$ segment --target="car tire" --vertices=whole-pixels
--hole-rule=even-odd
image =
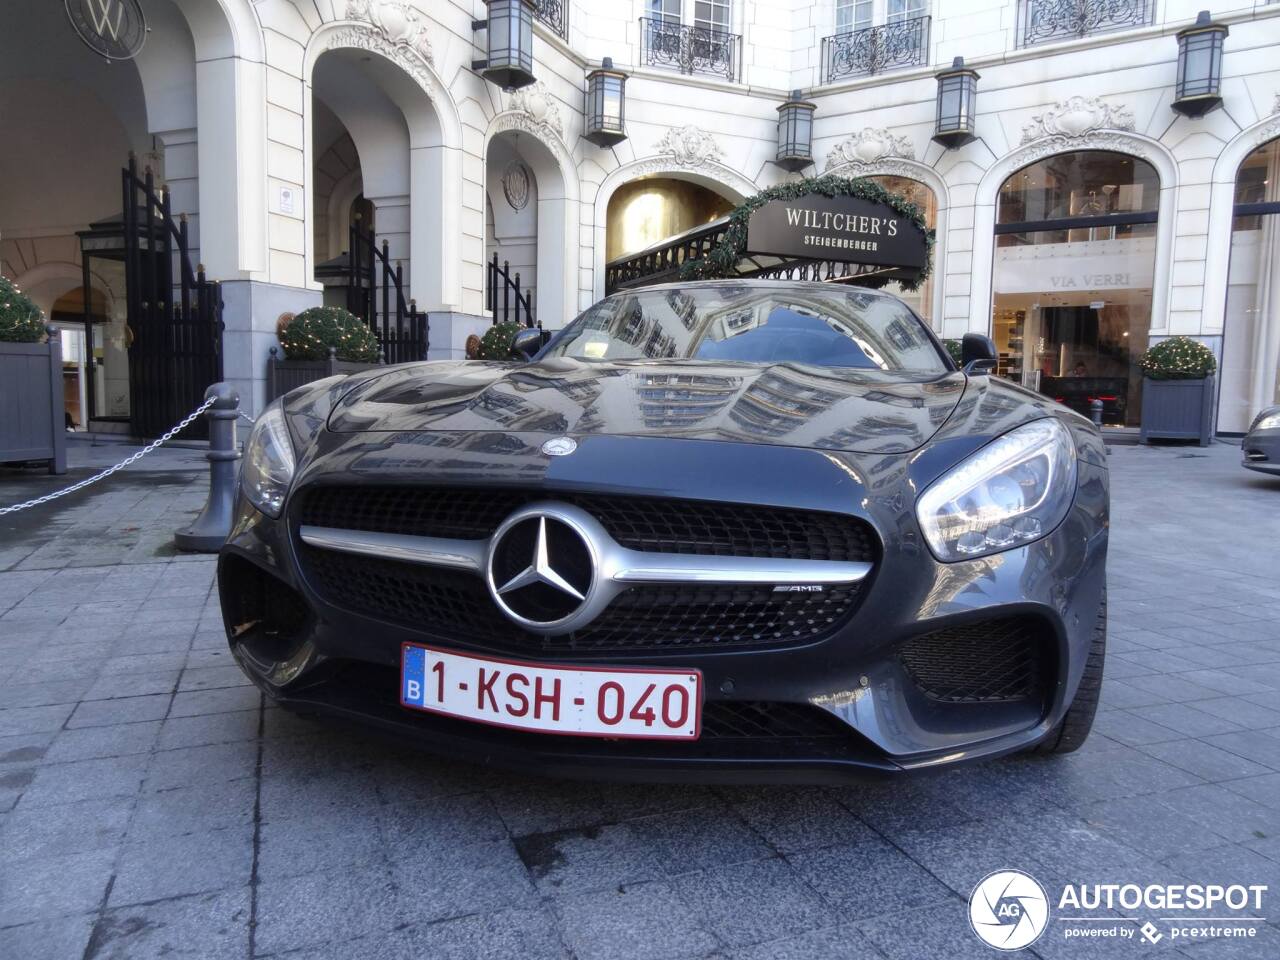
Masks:
[[[1107,622],[1107,595],[1104,587],[1089,649],[1086,665],[1075,697],[1062,720],[1043,741],[1032,748],[1032,752],[1039,754],[1061,754],[1074,752],[1085,743],[1092,728],[1102,686],[1106,648]]]

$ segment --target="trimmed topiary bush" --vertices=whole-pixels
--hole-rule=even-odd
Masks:
[[[522,325],[514,322],[498,323],[489,328],[481,338],[476,354],[476,360],[501,361],[522,360],[525,358],[513,349],[512,343],[517,333],[522,329]]]
[[[0,276],[0,341],[15,342],[40,342],[46,334],[44,318],[39,308],[7,278]]]
[[[321,360],[329,358],[330,347],[336,349],[336,359],[351,362],[376,363],[380,357],[376,336],[363,321],[342,307],[322,307],[307,308],[296,315],[278,335],[287,360]]]
[[[963,366],[963,345],[961,339],[953,339],[950,338],[942,340],[942,344],[953,361],[959,366]]]
[[[1217,368],[1213,352],[1200,342],[1185,336],[1174,336],[1161,341],[1148,349],[1141,359],[1140,364],[1145,376],[1153,380],[1201,380],[1213,374]]]

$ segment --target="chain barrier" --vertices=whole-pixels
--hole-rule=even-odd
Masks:
[[[127,467],[158,448],[188,426],[212,406],[217,398],[209,397],[198,407],[162,436],[120,462],[93,476],[85,479],[71,486],[22,503],[6,507],[0,507],[0,516],[16,512],[43,504],[77,491],[109,476]]]

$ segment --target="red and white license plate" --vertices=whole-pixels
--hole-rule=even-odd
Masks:
[[[402,649],[401,702],[403,706],[475,721],[538,732],[607,738],[698,739],[702,696],[700,671],[692,670],[656,670],[620,667],[552,666],[491,658],[483,658],[405,643]]]

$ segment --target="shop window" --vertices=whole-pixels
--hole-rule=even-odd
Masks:
[[[1160,179],[1152,166],[1141,159],[1107,151],[1081,151],[1051,156],[1014,173],[1001,187],[997,206],[992,333],[999,354],[998,373],[1050,396],[1087,415],[1093,399],[1102,399],[1104,426],[1135,427],[1139,423],[1142,379],[1138,361],[1149,341]]]
[[[1280,140],[1272,140],[1255,149],[1242,163],[1236,177],[1225,315],[1218,430],[1228,433],[1244,433],[1260,409],[1280,402],[1280,215]]]

